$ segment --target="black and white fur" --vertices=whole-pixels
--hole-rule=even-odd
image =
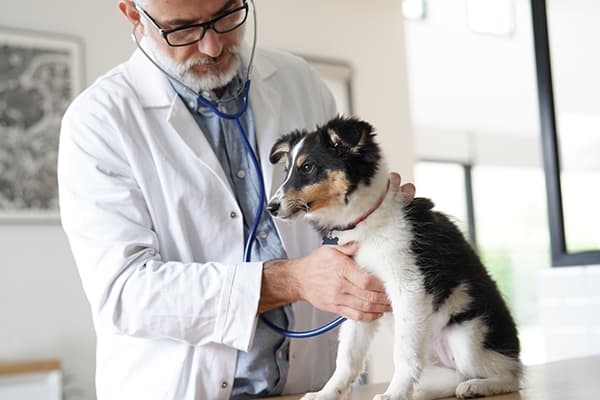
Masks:
[[[391,325],[394,333],[393,357],[395,369],[386,393],[375,396],[376,400],[433,399],[455,395],[459,398],[480,397],[519,390],[522,367],[519,357],[520,347],[515,324],[496,286],[476,254],[457,228],[445,215],[432,210],[434,204],[428,199],[416,198],[406,206],[390,191],[379,208],[353,229],[333,232],[342,242],[357,241],[361,244],[355,258],[357,264],[383,281],[394,312],[372,323],[348,321],[341,326],[336,371],[321,391],[305,395],[303,399],[327,400],[345,398],[364,367],[367,351],[374,334],[380,325]],[[287,176],[270,201],[269,208],[273,215],[285,219],[303,215],[323,234],[356,220],[373,208],[386,190],[389,173],[370,124],[356,119],[338,117],[312,132],[298,131],[283,136],[273,146],[270,159],[273,164],[285,160]]]

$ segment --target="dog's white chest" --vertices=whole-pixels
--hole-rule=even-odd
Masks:
[[[409,232],[397,226],[390,226],[386,225],[376,231],[368,229],[361,231],[357,231],[355,235],[346,233],[340,236],[340,243],[344,243],[352,240],[359,242],[359,249],[355,255],[355,260],[360,267],[373,274],[383,281],[394,279],[400,279],[404,273],[409,272],[413,275],[416,270],[416,265],[410,249],[411,236]]]

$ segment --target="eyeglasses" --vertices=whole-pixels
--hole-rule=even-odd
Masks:
[[[208,29],[213,29],[216,33],[221,34],[233,31],[245,22],[248,14],[248,7],[247,0],[244,0],[242,6],[231,10],[216,18],[204,23],[192,24],[168,30],[162,29],[158,23],[140,6],[134,2],[136,8],[145,18],[149,20],[162,36],[169,46],[176,47],[187,46],[201,41],[204,37]]]

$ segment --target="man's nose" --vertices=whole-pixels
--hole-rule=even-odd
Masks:
[[[278,211],[280,208],[281,203],[280,202],[279,200],[273,200],[268,204],[267,208],[271,215],[276,216],[278,215]]]
[[[198,49],[204,54],[211,57],[218,57],[222,52],[223,48],[223,44],[221,40],[220,35],[211,29],[207,29],[205,33],[203,38],[198,43]]]

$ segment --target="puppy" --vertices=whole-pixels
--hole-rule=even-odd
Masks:
[[[283,220],[305,216],[320,233],[330,240],[338,239],[340,244],[357,240],[361,246],[355,256],[356,263],[383,281],[394,312],[372,323],[346,321],[340,329],[337,365],[334,374],[321,391],[305,395],[303,399],[327,400],[345,398],[364,367],[368,347],[377,328],[382,324],[391,325],[394,333],[394,372],[386,393],[375,396],[376,400],[433,399],[455,395],[461,399],[518,391],[523,367],[519,359],[520,347],[515,324],[495,283],[487,273],[481,261],[457,228],[446,216],[433,210],[433,202],[424,198],[416,198],[406,206],[389,192],[388,171],[371,125],[354,118],[337,117],[314,131],[296,131],[283,136],[273,145],[270,157],[272,163],[284,162],[287,176],[267,205],[271,214]]]

